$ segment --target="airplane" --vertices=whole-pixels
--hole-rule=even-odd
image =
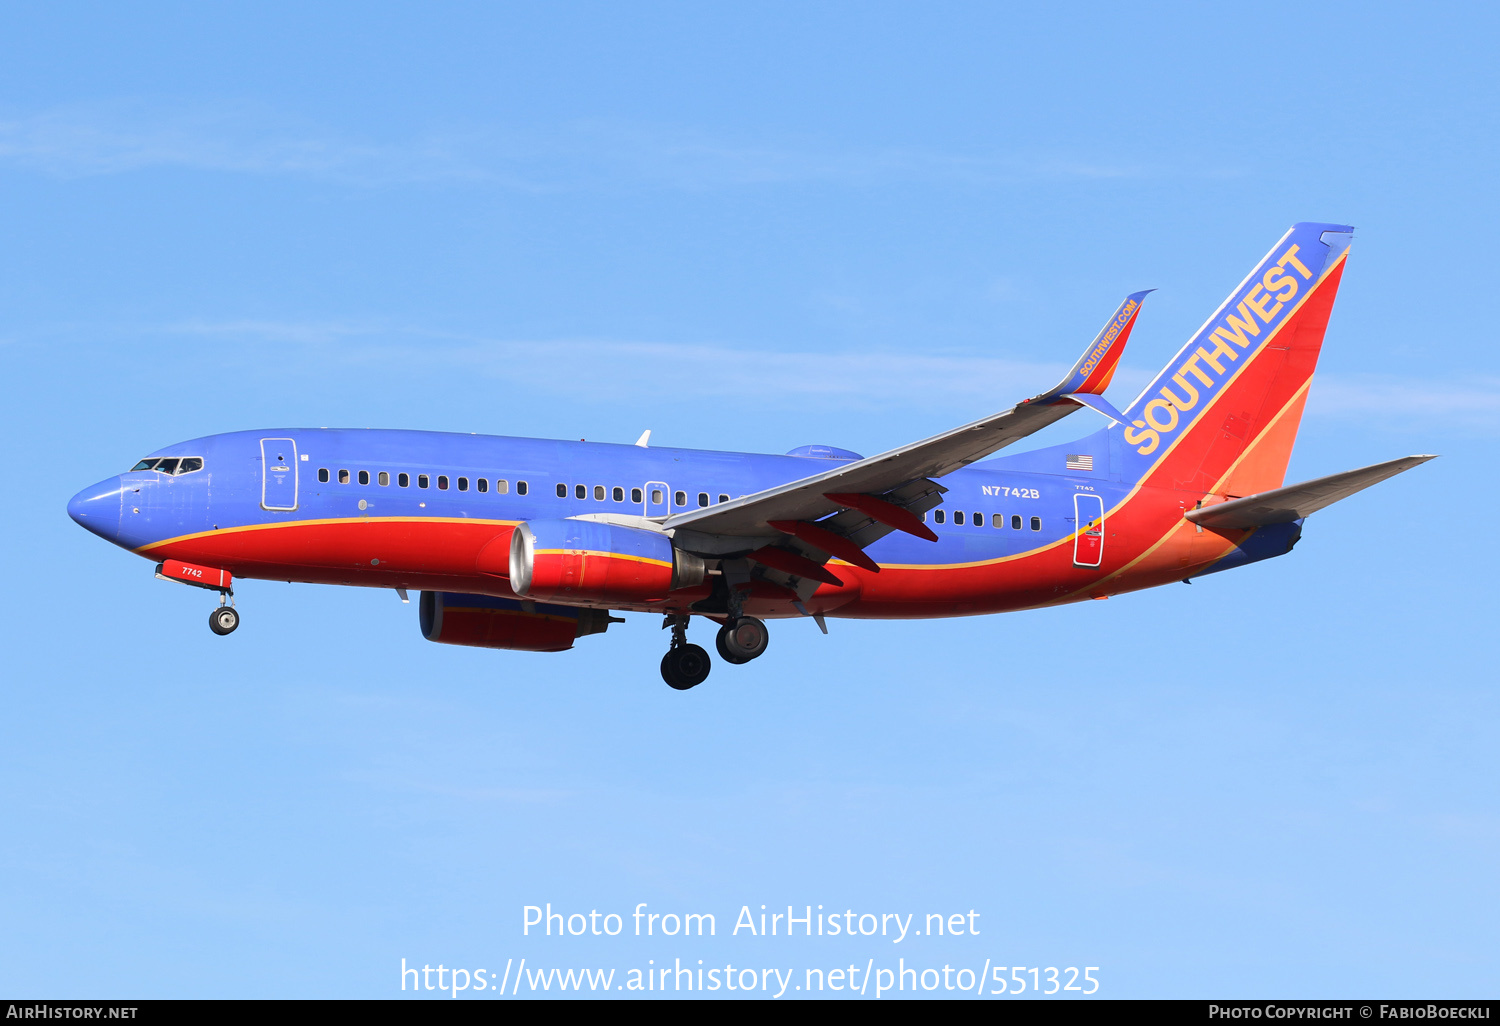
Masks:
[[[219,434],[171,445],[72,497],[67,513],[84,528],[156,564],[156,576],[218,592],[209,627],[226,636],[240,624],[233,593],[236,578],[396,589],[403,602],[418,589],[420,633],[434,643],[556,653],[624,621],[615,611],[658,613],[672,632],[660,673],[670,687],[686,691],[708,678],[711,657],[686,637],[693,615],[718,625],[715,648],[725,664],[745,664],[768,651],[767,620],[808,617],[826,634],[828,617],[903,619],[987,614],[1097,599],[1214,573],[1290,552],[1310,513],[1434,457],[1414,455],[1289,486],[1283,480],[1353,235],[1351,226],[1306,222],[1294,224],[1136,399],[1120,412],[1104,398],[1147,292],[1130,294],[1059,385],[989,417],[872,457],[827,445],[806,445],[780,456],[650,446],[648,430],[635,445],[403,430],[276,429]],[[1109,419],[1107,426],[1063,445],[990,458],[1001,449],[1085,407]]]

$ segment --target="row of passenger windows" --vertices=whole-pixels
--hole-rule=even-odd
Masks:
[[[605,501],[607,493],[612,502],[625,502],[625,489],[619,486],[615,486],[609,489],[601,485],[595,485],[591,488],[594,501]],[[675,508],[685,508],[688,504],[688,493],[679,489],[672,495]],[[588,499],[591,487],[581,484],[575,484],[572,490],[573,497],[582,500]],[[654,505],[661,505],[665,500],[664,489],[652,488],[650,492],[650,502]],[[643,503],[645,496],[642,488],[631,488],[630,493],[630,501],[635,504]],[[710,493],[698,492],[696,498],[698,507],[708,507],[711,503]],[[560,498],[568,498],[569,490],[566,484],[558,483],[556,487],[556,495]],[[730,495],[721,493],[716,499],[720,504],[730,501]]]
[[[133,470],[156,469],[165,473],[188,473],[202,468],[200,458],[185,458],[179,470],[177,459],[143,460]],[[591,490],[594,501],[605,501],[606,495],[615,502],[625,502],[625,488],[617,486],[608,489],[602,485],[588,486],[576,483],[572,490],[574,499],[587,500]],[[980,512],[967,513],[957,510],[951,513],[955,525],[971,524],[983,527],[986,515]],[[672,496],[675,508],[685,508],[688,504],[688,493],[679,489]],[[508,494],[511,486],[507,479],[494,479],[493,489],[496,494]],[[477,492],[486,493],[491,487],[489,479],[476,477],[472,483]],[[642,488],[631,488],[630,501],[635,504],[642,504],[646,497]],[[652,488],[649,501],[655,506],[665,501],[664,490]],[[705,508],[711,505],[711,493],[699,492],[696,496],[697,506]],[[371,484],[371,473],[365,469],[354,473],[359,485]],[[1005,527],[1006,515],[996,513],[991,515],[991,526],[998,529]],[[455,479],[458,492],[469,491],[471,478],[460,476]],[[411,475],[401,472],[396,475],[397,486],[405,488],[411,485]],[[374,477],[380,486],[389,486],[392,475],[382,470]],[[348,484],[351,480],[351,471],[340,468],[337,472],[337,483]],[[450,476],[436,475],[437,490],[450,489]],[[417,474],[416,487],[426,489],[431,485],[429,474]],[[947,522],[946,510],[932,510],[933,520],[939,525]],[[1023,530],[1023,516],[1010,515],[1010,529]],[[528,482],[519,479],[515,484],[516,494],[525,496],[529,490]],[[570,490],[566,484],[560,483],[556,485],[556,497],[567,498]],[[318,482],[330,483],[330,469],[319,468]],[[1042,518],[1033,515],[1029,526],[1032,531],[1042,530]],[[723,503],[730,501],[729,494],[719,493],[716,502]],[[171,470],[158,464],[171,464]]]
[[[975,526],[984,526],[986,516],[980,512],[974,512],[967,514],[963,511],[954,510],[952,514],[952,522],[956,525],[964,525],[967,521]],[[1002,530],[1006,525],[1006,518],[1004,514],[996,513],[991,515],[991,526]],[[1010,529],[1023,530],[1023,517],[1019,515],[1010,515],[1009,520]],[[943,524],[947,521],[946,511],[938,508],[931,513],[936,524]],[[1032,515],[1029,526],[1031,531],[1040,531],[1042,527],[1042,518]]]
[[[607,496],[615,502],[625,502],[625,489],[619,485],[608,489],[602,485],[589,486],[578,484],[571,489],[575,499],[587,500],[591,490],[594,501],[605,501]],[[462,475],[451,481],[448,475],[436,475],[437,490],[448,490],[453,483],[459,492],[467,491],[471,488],[471,479]],[[507,479],[495,479],[493,485],[495,494],[508,494],[511,486]],[[685,508],[688,503],[688,493],[680,490],[672,494],[676,508]],[[366,470],[355,471],[353,479],[360,485],[370,485],[371,473]],[[629,501],[638,505],[646,499],[643,488],[631,488]],[[475,478],[472,483],[477,492],[487,493],[491,487],[489,479]],[[665,500],[664,490],[652,488],[650,492],[651,504],[662,504]],[[338,484],[351,484],[351,471],[340,469],[336,471]],[[391,474],[382,470],[374,476],[380,486],[388,486],[391,482]],[[320,468],[317,475],[319,483],[330,483],[333,473],[327,468]],[[711,503],[710,493],[701,492],[696,495],[698,507],[708,507]],[[416,479],[417,488],[429,488],[431,481],[428,474],[417,474]],[[403,472],[396,475],[396,482],[399,487],[409,487],[411,483],[409,474]],[[528,482],[519,479],[515,484],[516,495],[527,495],[529,490]],[[556,496],[566,498],[569,493],[568,485],[560,483],[556,485]],[[729,502],[730,496],[721,492],[716,498],[719,503]]]
[[[456,484],[458,492],[468,491],[471,486],[471,479],[461,475],[453,482],[448,475],[436,475],[436,486],[438,490],[448,490],[452,482]],[[494,479],[493,489],[496,494],[509,494],[512,485],[507,479]],[[472,483],[476,491],[483,493],[489,492],[491,488],[490,480],[485,478],[475,478]],[[397,487],[410,487],[412,475],[400,471],[395,476]],[[353,478],[361,485],[370,485],[372,475],[366,470],[358,470]],[[416,474],[416,487],[423,489],[429,488],[432,482],[429,474]],[[351,484],[351,472],[345,468],[336,471],[338,484]],[[392,477],[388,472],[382,471],[375,475],[376,482],[381,486],[390,486]],[[520,479],[514,483],[517,495],[527,495],[529,490],[528,482]],[[320,483],[329,483],[332,475],[328,468],[319,468],[317,478]]]

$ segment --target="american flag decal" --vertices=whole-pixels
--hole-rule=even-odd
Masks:
[[[1093,455],[1070,455],[1065,456],[1065,463],[1066,469],[1072,470],[1093,471]]]

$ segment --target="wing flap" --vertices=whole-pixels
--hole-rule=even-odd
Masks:
[[[1434,455],[1413,455],[1189,511],[1184,514],[1187,519],[1203,527],[1226,529],[1245,529],[1299,520],[1340,500],[1434,458]]]

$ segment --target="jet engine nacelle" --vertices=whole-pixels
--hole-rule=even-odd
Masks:
[[[622,622],[602,610],[553,605],[466,594],[422,592],[419,603],[419,620],[422,633],[427,640],[441,643],[491,648],[549,652],[569,650],[578,637],[605,632],[610,622]]]
[[[524,522],[516,527],[511,538],[510,585],[516,594],[536,599],[624,604],[660,601],[671,591],[703,583],[706,568],[700,557],[675,549],[669,536],[656,531],[586,520],[560,519]]]

